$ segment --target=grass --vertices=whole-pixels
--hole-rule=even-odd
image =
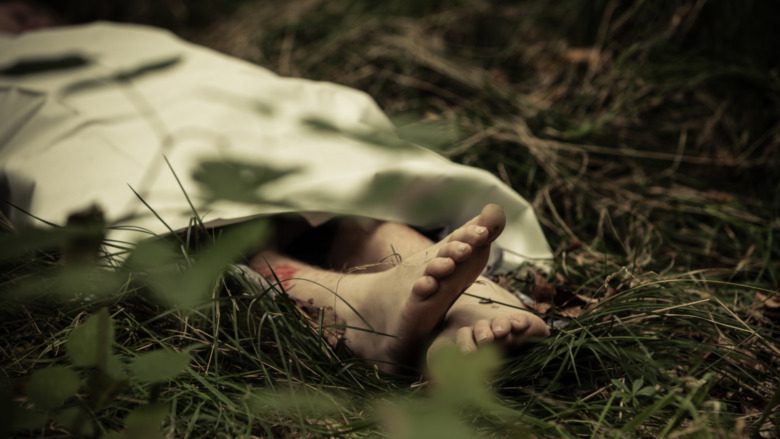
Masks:
[[[71,247],[90,227],[27,241],[30,252],[2,250],[3,411],[23,427],[7,436],[65,437],[75,430],[89,436],[236,437],[392,436],[397,437],[778,437],[780,349],[777,318],[780,211],[778,160],[780,91],[774,45],[776,6],[767,2],[677,1],[660,4],[640,1],[385,2],[309,0],[277,5],[246,1],[208,27],[174,22],[176,30],[196,41],[264,65],[283,74],[337,82],[369,92],[399,125],[403,136],[425,144],[456,161],[491,170],[532,202],[556,254],[554,270],[545,278],[516,273],[504,280],[524,293],[553,292],[556,298],[547,315],[556,328],[550,338],[502,361],[488,351],[473,358],[446,358],[432,367],[432,382],[380,374],[325,343],[281,292],[271,299],[268,291],[226,264],[237,255],[216,244],[203,255],[154,248],[167,269],[155,274],[144,264],[107,271],[86,266],[64,269],[53,247]],[[210,261],[210,276],[198,276],[202,260]],[[4,242],[21,249],[17,235],[7,234]]]

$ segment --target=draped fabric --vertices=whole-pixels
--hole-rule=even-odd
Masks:
[[[337,215],[357,215],[427,227],[458,226],[478,213],[487,202],[502,205],[508,217],[507,229],[497,242],[498,257],[506,268],[526,260],[551,259],[550,250],[531,207],[524,199],[487,171],[456,164],[429,150],[400,140],[386,116],[365,93],[335,84],[280,77],[263,68],[183,41],[164,30],[132,25],[97,23],[0,37],[0,193],[3,212],[17,228],[42,220],[63,225],[69,214],[98,204],[112,225],[108,239],[132,242],[188,226],[195,210],[205,223],[224,224],[264,215],[298,211],[315,224]],[[224,187],[202,184],[217,179]]]

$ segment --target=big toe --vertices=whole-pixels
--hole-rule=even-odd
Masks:
[[[537,337],[541,338],[550,336],[550,330],[546,323],[539,317],[528,312],[521,312],[523,313],[518,313],[509,318],[512,326],[512,332],[520,333],[524,333],[529,337]]]
[[[497,339],[501,338],[506,346],[511,350],[525,344],[529,338],[543,338],[550,335],[549,329],[543,320],[539,317],[526,311],[522,311],[509,316],[507,320],[508,326],[505,331],[506,335],[502,336],[495,335]]]
[[[503,230],[506,224],[506,216],[502,208],[495,204],[488,204],[483,209],[479,216],[475,218],[476,224],[487,228],[491,237],[497,237]]]
[[[487,204],[479,215],[456,230],[450,236],[450,241],[457,241],[467,243],[475,247],[480,247],[492,243],[502,232],[506,223],[506,218],[505,214],[500,206],[493,204]]]

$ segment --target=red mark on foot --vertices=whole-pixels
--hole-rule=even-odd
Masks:
[[[273,267],[272,266],[273,274],[270,269],[261,273],[264,276],[269,279],[275,279],[274,274],[278,278],[281,284],[284,289],[288,289],[291,285],[291,281],[294,277],[295,273],[299,270],[291,265],[283,264]]]

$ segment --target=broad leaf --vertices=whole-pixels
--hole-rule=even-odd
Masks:
[[[73,370],[67,367],[61,366],[54,366],[43,369],[40,369],[33,372],[27,385],[27,396],[34,403],[36,408],[43,410],[51,410],[62,406],[66,400],[75,395],[80,386],[80,379],[77,373]]]
[[[165,437],[161,430],[162,425],[169,413],[169,408],[167,404],[163,403],[156,403],[138,407],[131,412],[125,419],[125,425],[126,429],[124,437],[129,438],[149,439]]]
[[[161,382],[169,380],[177,376],[185,370],[190,360],[189,355],[185,353],[166,351],[168,350],[160,350],[142,354],[130,364],[130,370],[135,377],[142,381],[151,382]]]
[[[66,349],[72,360],[75,366],[89,367],[96,366],[106,369],[107,365],[110,360],[111,348],[114,338],[114,327],[113,322],[105,308],[103,308],[97,313],[88,318],[83,324],[75,329],[70,335],[66,344]]]
[[[94,427],[89,418],[79,407],[73,407],[59,411],[55,415],[55,422],[66,429],[72,434],[77,437],[90,437],[94,436]]]

